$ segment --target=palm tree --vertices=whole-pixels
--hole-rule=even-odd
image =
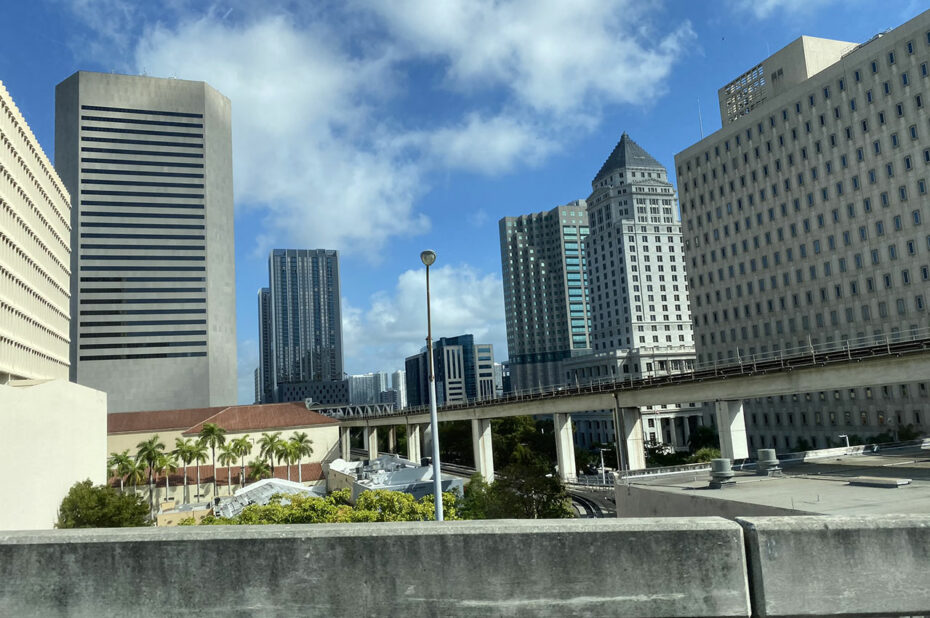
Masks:
[[[225,436],[226,430],[213,423],[204,423],[198,435],[203,442],[211,448],[213,465],[214,491],[215,496],[217,492],[216,487],[216,465],[217,461],[216,454],[216,447],[225,444],[226,440]]]
[[[120,492],[123,493],[124,489],[124,477],[128,475],[131,469],[133,463],[132,459],[129,455],[129,450],[127,449],[120,453],[111,453],[106,464],[112,468],[114,475],[118,476],[120,485]]]
[[[291,465],[299,458],[298,447],[295,443],[289,441],[287,442],[283,442],[280,448],[279,455],[279,461],[283,460],[287,464],[286,475],[287,480],[291,481]]]
[[[159,456],[155,463],[156,469],[156,473],[165,473],[166,489],[165,499],[168,499],[170,491],[170,474],[171,474],[177,471],[177,460],[172,452],[167,452],[159,455]]]
[[[201,485],[201,464],[207,460],[207,446],[203,441],[198,439],[190,447],[191,460],[197,464],[197,494],[200,495]]]
[[[227,467],[227,479],[228,493],[230,496],[232,492],[231,489],[231,465],[235,463],[237,456],[237,454],[232,443],[231,443],[221,445],[221,452],[218,460],[220,464]],[[216,473],[214,469],[214,485],[215,487]]]
[[[184,488],[183,497],[184,503],[189,503],[188,478],[187,474],[189,465],[193,460],[193,454],[192,452],[193,444],[191,439],[176,438],[175,447],[173,454],[183,465],[184,471]]]
[[[271,474],[270,469],[266,461],[260,458],[256,458],[248,463],[249,470],[248,475],[253,480],[258,480],[269,477]]]
[[[280,438],[281,432],[276,432],[272,434],[268,433],[263,433],[261,438],[258,442],[260,449],[260,456],[269,460],[271,475],[274,476],[275,462],[275,458],[279,459],[279,454],[281,449],[281,445],[284,441]]]
[[[250,454],[252,450],[252,443],[247,433],[246,435],[232,440],[232,447],[235,453],[240,459],[240,485],[245,486],[245,463],[244,458]]]
[[[135,496],[135,489],[140,482],[144,481],[146,469],[144,463],[136,460],[130,460],[130,464],[127,473],[127,482],[133,489],[133,493]]]
[[[312,441],[305,432],[296,432],[290,438],[289,443],[296,445],[298,472],[298,482],[302,483],[302,472],[301,459],[305,456],[309,457],[313,454]]]
[[[164,453],[165,447],[164,443],[160,442],[157,433],[148,440],[143,441],[137,444],[136,462],[144,462],[148,470],[150,492],[149,496],[150,500],[150,508],[154,513],[154,476],[156,464],[159,457]]]

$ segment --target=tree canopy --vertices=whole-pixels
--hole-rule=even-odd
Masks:
[[[149,507],[140,495],[122,493],[108,486],[94,486],[89,479],[72,486],[60,505],[56,528],[99,528],[147,526],[151,524],[149,517]]]

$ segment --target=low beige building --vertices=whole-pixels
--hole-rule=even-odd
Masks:
[[[177,440],[196,440],[205,423],[213,423],[226,430],[226,442],[246,436],[253,445],[251,452],[244,457],[244,463],[260,457],[259,441],[264,433],[279,433],[282,440],[288,440],[296,433],[307,433],[314,453],[297,464],[289,466],[276,461],[274,477],[301,481],[306,485],[321,484],[324,479],[321,463],[338,458],[339,422],[308,409],[303,402],[291,403],[235,406],[181,410],[121,413],[108,415],[107,453],[127,452],[134,458],[140,443],[157,435],[167,453],[175,449]],[[167,476],[161,474],[156,477],[157,499],[176,503],[209,503],[216,496],[230,495],[238,489],[241,466],[239,459],[229,467],[218,464],[215,477],[217,491],[214,495],[214,476],[211,454],[208,448],[206,461],[199,466],[201,484],[197,485],[198,467],[192,463],[187,470],[188,498],[184,496],[185,471],[179,461],[178,471]],[[133,490],[147,494],[147,479]],[[119,487],[119,478],[112,477],[109,484]],[[246,466],[246,479],[250,469]]]

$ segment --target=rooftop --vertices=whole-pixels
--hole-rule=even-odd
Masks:
[[[624,132],[611,154],[605,162],[595,178],[594,182],[596,182],[616,169],[632,167],[643,168],[657,168],[664,171],[665,167],[635,142]]]
[[[850,516],[896,514],[930,514],[930,443],[924,445],[839,456],[798,463],[782,462],[782,476],[757,476],[754,470],[741,471],[735,467],[734,484],[720,489],[708,489],[709,475],[708,471],[686,472],[661,476],[635,477],[620,483],[680,495],[687,494],[706,499],[748,504],[813,514]],[[909,479],[911,483],[894,488],[856,486],[849,483],[859,477],[877,477],[887,479]]]

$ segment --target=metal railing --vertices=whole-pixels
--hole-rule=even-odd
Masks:
[[[631,390],[731,376],[750,375],[775,371],[789,371],[793,369],[851,361],[857,359],[897,355],[927,349],[930,345],[930,326],[904,332],[896,331],[889,334],[877,334],[834,342],[816,343],[809,337],[807,345],[745,355],[738,352],[729,358],[711,362],[695,363],[692,370],[670,371],[656,371],[638,378],[630,374],[624,378],[606,377],[570,385],[542,387],[509,393],[499,398],[471,399],[447,403],[439,407],[439,412],[545,399]],[[346,415],[336,412],[318,411],[333,418],[342,419],[384,417],[398,417],[427,413],[429,406],[416,406],[399,410],[379,411],[365,415]]]

